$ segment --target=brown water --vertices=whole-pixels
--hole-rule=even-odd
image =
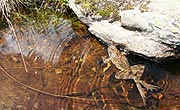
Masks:
[[[16,26],[17,35],[28,72],[25,72],[25,69],[17,43],[10,29],[1,30],[0,35],[0,63],[2,68],[0,70],[0,109],[5,110],[56,110],[69,109],[67,110],[76,109],[104,109],[108,110],[113,109],[122,109],[126,110],[139,109],[150,109],[177,110],[180,106],[180,70],[178,66],[180,62],[176,60],[171,63],[167,62],[159,64],[134,55],[128,55],[128,58],[131,65],[138,64],[140,63],[145,65],[145,69],[142,78],[149,83],[157,85],[161,87],[161,90],[152,92],[150,91],[146,92],[147,100],[147,106],[144,105],[136,87],[132,80],[116,80],[113,75],[119,70],[113,65],[105,72],[102,71],[108,66],[102,63],[102,56],[107,56],[106,47],[99,42],[100,41],[87,32],[82,24],[82,29],[72,30],[70,22],[64,21],[62,19],[62,22],[54,28],[49,27],[46,29],[40,32],[30,27],[28,29],[21,26]],[[12,77],[18,80],[21,84],[13,80]],[[7,75],[9,74],[13,77]]]

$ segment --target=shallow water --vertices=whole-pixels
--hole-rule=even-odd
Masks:
[[[24,66],[18,46],[16,41],[9,29],[1,30],[0,35],[1,35],[0,42],[0,60],[2,68],[0,70],[0,100],[0,109],[18,109],[27,110],[31,109],[36,110],[45,110],[76,109],[123,109],[127,110],[138,109],[174,109],[179,108],[180,98],[179,100],[180,94],[180,78],[179,74],[180,70],[176,65],[180,64],[176,59],[173,63],[165,62],[159,64],[131,54],[127,56],[131,65],[140,64],[145,64],[145,70],[142,79],[149,83],[157,85],[161,87],[161,90],[152,92],[150,91],[146,92],[147,100],[147,106],[144,107],[144,105],[136,87],[134,82],[131,80],[118,80],[114,78],[114,74],[119,71],[112,63],[111,66],[106,72],[102,71],[108,66],[102,63],[102,56],[107,56],[106,46],[102,45],[99,41],[85,30],[79,30],[81,29],[73,30],[71,27],[71,22],[63,20],[56,27],[50,26],[42,31],[38,31],[31,27],[25,28],[21,26],[16,26],[17,35],[28,72],[25,72]],[[25,87],[13,80],[7,73],[11,75],[23,84],[28,85]]]

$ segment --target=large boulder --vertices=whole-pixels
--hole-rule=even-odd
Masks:
[[[91,8],[84,7],[84,2],[78,2],[74,0],[69,0],[69,5],[72,9],[83,22],[89,26],[89,31],[97,37],[101,39],[105,42],[109,44],[113,42],[118,43],[125,45],[125,49],[140,54],[158,59],[163,59],[169,57],[178,58],[179,49],[180,43],[180,20],[179,22],[180,14],[180,0],[167,0],[163,1],[159,0],[151,0],[153,1],[146,0],[143,2],[138,1],[134,2],[131,0],[117,0],[113,1],[105,0],[91,3],[89,3],[95,7],[92,8],[96,7],[106,10],[103,6],[109,4],[113,5],[115,12],[112,11],[109,15],[101,15],[100,10],[91,10]],[[131,8],[125,8],[129,6]]]

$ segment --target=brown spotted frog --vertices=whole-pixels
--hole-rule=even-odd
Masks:
[[[146,88],[148,90],[156,90],[160,87],[152,85],[147,83],[146,82],[141,80],[140,78],[142,75],[144,71],[144,65],[139,65],[141,64],[137,65],[131,66],[130,65],[127,58],[126,59],[125,53],[119,51],[115,45],[110,45],[108,48],[108,52],[109,58],[105,59],[107,58],[103,57],[103,61],[104,63],[108,63],[110,62],[114,64],[120,71],[115,74],[115,78],[118,79],[133,79],[135,82],[141,96],[143,100],[143,101],[145,105],[145,98],[146,98],[144,93],[143,90],[142,86]]]

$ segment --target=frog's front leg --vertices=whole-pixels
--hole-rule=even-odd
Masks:
[[[109,69],[111,65],[110,64],[111,58],[107,58],[104,56],[103,58],[102,56],[103,62],[103,63],[107,63],[107,65],[103,70],[103,72],[105,72]]]
[[[111,61],[111,57],[107,58],[105,57],[107,56],[103,56],[102,59],[103,59],[103,63],[109,63]]]

